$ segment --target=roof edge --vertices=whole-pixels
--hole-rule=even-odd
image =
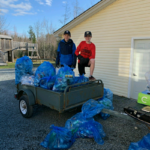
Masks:
[[[58,36],[63,34],[63,31],[72,29],[72,28],[76,26],[87,19],[95,14],[105,8],[117,0],[103,0],[99,2],[91,7],[87,10],[85,11],[77,17],[70,21],[70,22],[63,26],[59,29],[54,32],[54,36],[57,37],[58,37]]]
[[[12,37],[7,35],[4,35],[0,34],[0,39],[12,39]]]

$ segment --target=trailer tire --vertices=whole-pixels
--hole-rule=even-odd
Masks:
[[[33,112],[33,106],[30,106],[29,103],[28,96],[26,95],[25,95],[21,96],[21,98],[19,100],[19,106],[20,112],[22,115],[22,116],[26,118],[30,118],[32,116]]]

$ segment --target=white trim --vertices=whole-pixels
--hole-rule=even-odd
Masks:
[[[133,68],[133,64],[134,50],[134,41],[137,40],[141,40],[150,39],[150,37],[133,37],[131,40],[131,48],[130,61],[130,65],[129,76],[128,89],[128,98],[131,98],[131,88],[132,78]]]

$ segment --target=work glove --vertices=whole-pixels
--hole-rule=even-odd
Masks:
[[[87,65],[89,62],[89,58],[85,58],[80,55],[78,55],[78,59],[80,60],[80,64],[85,65]]]

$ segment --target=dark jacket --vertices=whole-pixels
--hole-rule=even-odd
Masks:
[[[76,65],[76,59],[77,59],[75,54],[76,48],[76,47],[72,40],[70,38],[68,42],[67,43],[64,39],[62,40],[61,40],[58,46],[57,52],[56,65],[59,65],[60,62],[61,65],[65,64],[70,66],[73,65],[75,69]]]

